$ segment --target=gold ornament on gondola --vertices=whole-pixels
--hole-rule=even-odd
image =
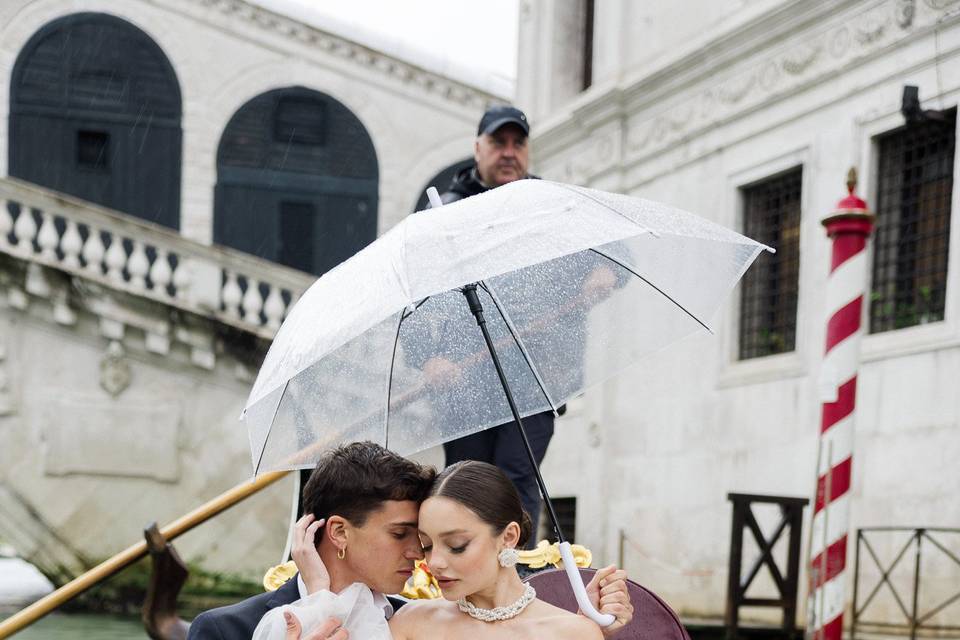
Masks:
[[[399,595],[411,599],[436,599],[442,596],[440,588],[436,580],[423,560],[415,561],[415,567],[413,572],[406,582],[403,589]]]
[[[533,550],[523,550],[519,552],[519,563],[526,565],[533,569],[545,568],[548,564],[560,569],[563,565],[558,544],[542,540]],[[571,549],[577,567],[584,568],[590,567],[592,562],[592,552],[582,545],[572,544]]]
[[[263,580],[263,586],[266,591],[275,591],[281,586],[297,574],[297,567],[294,561],[290,561],[285,563],[272,567],[265,574]]]

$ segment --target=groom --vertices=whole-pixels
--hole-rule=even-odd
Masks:
[[[303,491],[303,507],[308,516],[298,522],[296,536],[300,539],[312,539],[319,527],[325,526],[317,546],[319,556],[329,573],[329,589],[336,593],[355,582],[365,583],[373,591],[375,600],[388,619],[404,601],[384,595],[399,593],[412,572],[414,561],[424,557],[418,533],[418,506],[427,497],[435,476],[434,470],[405,459],[372,442],[348,444],[327,453],[318,463]],[[291,603],[307,595],[308,590],[299,574],[275,591],[254,596],[236,604],[201,613],[190,626],[188,640],[230,640],[251,638],[260,619],[271,609]],[[601,602],[601,611],[613,613],[618,618],[610,630],[615,630],[632,619],[632,607],[618,602],[605,605]],[[607,577],[609,582],[622,579],[622,571],[599,570],[587,588],[595,603],[599,600],[599,580]]]

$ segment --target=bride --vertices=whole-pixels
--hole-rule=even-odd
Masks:
[[[302,577],[311,594],[286,610],[276,609],[263,617],[253,640],[344,640],[350,627],[358,640],[412,640],[420,638],[453,639],[517,638],[600,639],[604,633],[590,620],[537,599],[535,589],[521,581],[516,570],[517,549],[522,548],[531,534],[529,518],[512,483],[497,467],[483,462],[464,461],[447,468],[437,477],[419,512],[419,533],[428,566],[442,589],[443,599],[413,601],[404,605],[385,623],[366,588],[358,583],[336,595],[326,591],[330,580],[313,543],[313,533],[324,523],[320,521],[308,526],[295,554]],[[622,572],[609,568],[605,579],[599,582],[599,606],[605,611],[613,613],[619,618],[607,632],[621,626],[633,616]],[[358,627],[358,607],[365,611]],[[301,634],[301,621],[307,631]],[[350,600],[346,608],[341,601]]]

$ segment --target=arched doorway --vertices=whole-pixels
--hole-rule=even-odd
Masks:
[[[324,93],[300,87],[291,87],[262,93],[243,105],[230,120],[222,136],[217,155],[218,177],[215,195],[214,241],[282,264],[319,275],[351,256],[377,237],[378,163],[373,143],[359,119],[344,105]]]
[[[472,157],[464,159],[453,164],[444,169],[431,178],[421,190],[419,198],[415,207],[414,211],[420,211],[426,209],[428,205],[428,198],[426,194],[426,189],[432,186],[436,187],[441,194],[448,190],[453,178],[460,170],[473,166],[475,161]]]
[[[160,47],[140,29],[117,17],[96,13],[78,13],[55,20],[38,31],[23,48],[13,69],[11,88],[9,164],[11,175],[173,228],[179,228],[181,165],[181,94],[175,72]]]

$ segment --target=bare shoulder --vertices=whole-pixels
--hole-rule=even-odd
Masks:
[[[390,629],[394,637],[398,640],[421,637],[423,631],[438,624],[443,624],[456,615],[456,608],[454,604],[442,599],[435,600],[414,600],[401,607],[391,618],[389,622]]]
[[[590,619],[580,615],[573,614],[569,618],[565,619],[566,625],[562,632],[563,635],[558,635],[557,637],[567,638],[581,640],[600,640],[604,637],[600,627]]]
[[[589,619],[581,615],[572,613],[548,603],[538,600],[536,612],[538,617],[544,624],[549,625],[552,638],[576,640],[599,640],[604,637],[599,626]]]

